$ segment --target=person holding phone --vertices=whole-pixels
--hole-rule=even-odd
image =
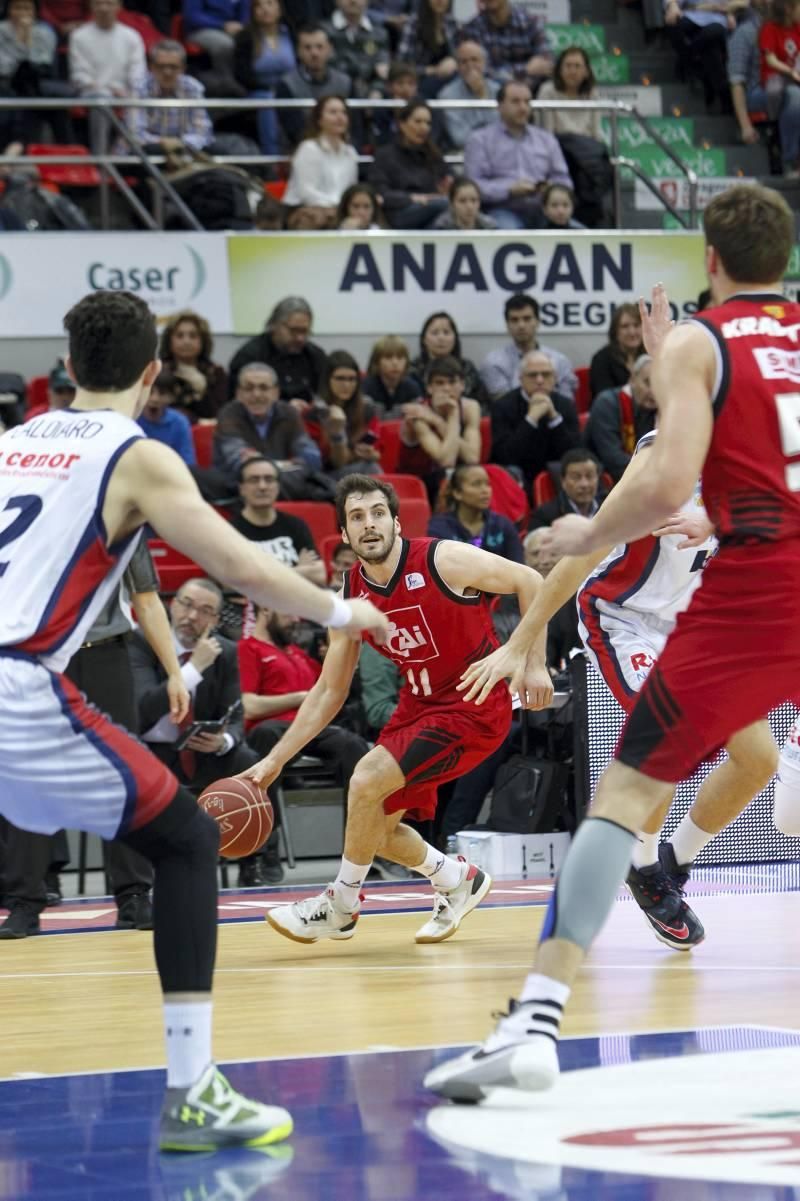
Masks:
[[[314,425],[307,421],[310,431],[320,444],[325,470],[337,477],[356,471],[360,473],[377,474],[381,472],[380,427],[377,404],[362,392],[360,367],[353,356],[345,350],[337,350],[329,354],[322,389],[323,407],[319,407],[313,415]]]

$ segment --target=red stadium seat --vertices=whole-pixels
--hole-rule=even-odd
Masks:
[[[316,544],[320,555],[325,565],[326,572],[329,576],[332,568],[332,557],[336,547],[342,544],[342,539],[339,533],[333,535],[329,535],[322,539]]]
[[[380,448],[382,472],[390,475],[396,471],[398,461],[400,445],[400,429],[402,422],[398,420],[385,420],[380,423]]]
[[[400,498],[416,498],[428,501],[428,495],[425,486],[419,477],[408,474],[381,474],[378,478],[391,485]]]
[[[533,481],[532,489],[533,503],[534,508],[537,508],[541,505],[556,498],[557,492],[556,487],[549,471],[545,470],[536,475]]]
[[[575,368],[575,373],[578,380],[578,386],[575,399],[576,407],[579,414],[588,412],[592,401],[589,379],[590,368],[585,366]]]
[[[75,166],[67,164],[55,164],[51,166],[39,164],[37,168],[42,183],[70,187],[97,187],[101,181],[101,174],[94,164],[81,164],[76,162]],[[46,155],[73,156],[77,159],[90,153],[87,147],[76,144],[32,143],[27,145],[26,152],[31,155]]]
[[[192,435],[197,463],[201,467],[207,468],[212,466],[213,450],[213,440],[217,425],[216,421],[203,424],[197,423],[192,426]]]
[[[489,463],[491,456],[491,447],[492,441],[491,424],[491,420],[489,416],[481,416],[480,421],[481,449],[480,463]]]
[[[317,548],[325,538],[338,533],[334,507],[331,503],[321,501],[317,502],[311,501],[278,501],[275,506],[278,510],[301,518],[308,526]]]
[[[403,536],[407,538],[423,537],[427,536],[428,525],[431,515],[431,511],[428,501],[415,498],[401,497],[399,517]]]
[[[45,375],[31,378],[27,383],[26,404],[27,409],[43,405],[47,405],[48,397],[48,376]]]
[[[590,417],[590,413],[588,411],[584,412],[578,412],[578,421],[580,430],[583,431]]]
[[[189,579],[206,576],[206,572],[192,560],[160,539],[156,539],[148,541],[148,546],[159,576],[161,592],[173,594]]]
[[[182,13],[177,13],[172,16],[170,34],[171,38],[182,43],[186,51],[187,57],[199,56],[205,53],[202,47],[195,43],[184,39],[183,18]]]

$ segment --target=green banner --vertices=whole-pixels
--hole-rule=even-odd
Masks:
[[[647,123],[668,145],[680,152],[694,149],[694,118],[651,117]],[[618,121],[618,135],[620,152],[632,157],[635,150],[642,146],[655,146],[656,144],[647,129],[634,118],[621,117]],[[606,139],[610,144],[610,122],[608,118],[603,118],[603,128]]]
[[[681,177],[683,173],[678,166],[667,154],[654,144],[646,144],[627,152],[628,156],[638,163],[643,172],[652,178],[664,178]],[[692,147],[681,147],[679,157],[687,166],[694,170],[700,179],[727,176],[725,153],[722,149],[709,150]]]
[[[606,50],[605,28],[601,25],[571,23],[569,24],[548,24],[547,31],[553,51],[557,55],[569,46],[578,46],[586,51],[588,55],[604,54]]]
[[[628,56],[624,54],[603,53],[592,56],[592,68],[598,84],[609,85],[627,84],[630,80],[630,69]]]

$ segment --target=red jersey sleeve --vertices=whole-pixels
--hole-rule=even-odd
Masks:
[[[245,638],[239,641],[237,649],[239,666],[240,686],[242,693],[260,694],[261,672],[261,653],[259,649],[263,644],[255,644],[253,639]]]

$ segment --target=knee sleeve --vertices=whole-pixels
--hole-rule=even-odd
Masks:
[[[774,788],[774,824],[779,831],[790,836],[800,836],[800,753],[792,743],[790,750],[785,746],[780,754],[778,772]]]
[[[621,884],[627,875],[636,838],[633,832],[605,818],[586,818],[577,833],[563,866],[552,895],[540,940],[563,939],[587,950],[604,924]]]

